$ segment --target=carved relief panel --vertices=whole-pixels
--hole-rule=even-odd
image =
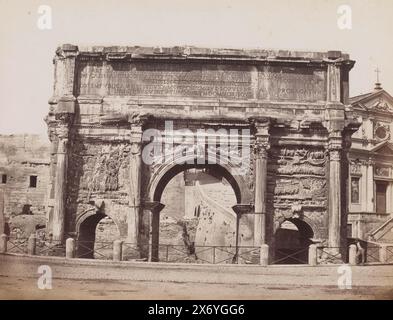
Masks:
[[[324,218],[327,206],[327,185],[326,174],[327,156],[325,151],[321,148],[293,147],[271,147],[268,169],[269,171],[268,185],[269,201],[269,206],[274,213],[275,220],[280,220],[297,217],[304,218],[307,212],[308,219],[315,220],[315,225],[324,228]]]

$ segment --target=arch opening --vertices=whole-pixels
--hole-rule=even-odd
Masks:
[[[176,175],[182,172],[192,169],[205,170],[212,174],[213,176],[225,178],[232,187],[235,193],[236,197],[237,203],[241,203],[241,190],[239,185],[236,180],[233,176],[227,169],[222,166],[218,164],[194,164],[188,164],[176,165],[171,168],[161,177],[154,190],[153,197],[153,201],[161,201],[161,197],[166,186]]]
[[[113,243],[114,240],[119,239],[120,235],[117,225],[108,215],[100,212],[88,214],[78,225],[76,255],[80,258],[96,259],[106,257],[110,258],[112,254],[112,245],[107,246],[102,245],[106,243]]]
[[[171,245],[180,246],[173,253],[169,252],[169,260],[183,261],[182,259],[192,260],[202,258],[198,251],[198,247],[205,246],[235,246],[236,220],[236,215],[231,206],[241,201],[240,188],[235,179],[228,170],[219,165],[188,165],[183,165],[175,165],[162,176],[155,189],[153,199],[166,205],[160,214],[159,229],[154,231],[159,233],[158,242],[162,245]],[[205,249],[205,255],[209,253]],[[211,258],[211,252],[209,257],[204,260]]]
[[[312,228],[303,220],[296,218],[289,219],[286,219],[275,232],[274,243],[274,259],[277,264],[308,264],[308,251],[309,245],[313,243],[312,239],[314,235]]]

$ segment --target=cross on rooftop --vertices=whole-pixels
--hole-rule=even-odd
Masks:
[[[379,73],[381,72],[379,68],[377,67],[375,70],[377,77],[377,78],[376,82],[379,83]]]

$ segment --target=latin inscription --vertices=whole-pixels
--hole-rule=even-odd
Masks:
[[[273,101],[289,100],[302,101],[326,101],[326,83],[325,78],[326,72],[323,70],[317,70],[310,68],[293,68],[276,66],[278,67],[265,67],[259,72],[258,95],[258,99]]]
[[[261,67],[258,71],[255,67],[244,65],[220,65],[191,63],[187,64],[171,63],[121,62],[79,62],[78,86],[80,95],[147,96],[187,97],[206,98],[217,98],[237,100],[257,99],[275,101],[285,100],[306,101],[312,101],[325,100],[326,96],[325,89],[325,72],[321,70],[303,69],[292,69],[280,67]]]

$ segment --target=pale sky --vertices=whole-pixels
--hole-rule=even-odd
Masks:
[[[0,133],[33,133],[46,134],[46,125],[43,120],[48,110],[47,102],[52,93],[53,79],[53,69],[52,60],[57,46],[62,43],[70,43],[78,45],[131,45],[164,46],[187,45],[207,47],[252,48],[264,48],[319,51],[336,50],[347,52],[356,63],[350,74],[350,92],[352,96],[373,90],[376,74],[374,70],[378,67],[381,71],[380,78],[383,88],[393,95],[393,0],[268,0],[203,0],[191,1],[181,0],[103,1],[69,0],[65,1],[43,0],[0,0]],[[350,5],[352,12],[352,30],[342,30],[337,27],[337,8],[342,4]],[[37,11],[40,5],[49,5],[52,10],[52,30],[41,30],[36,26],[39,15]]]

